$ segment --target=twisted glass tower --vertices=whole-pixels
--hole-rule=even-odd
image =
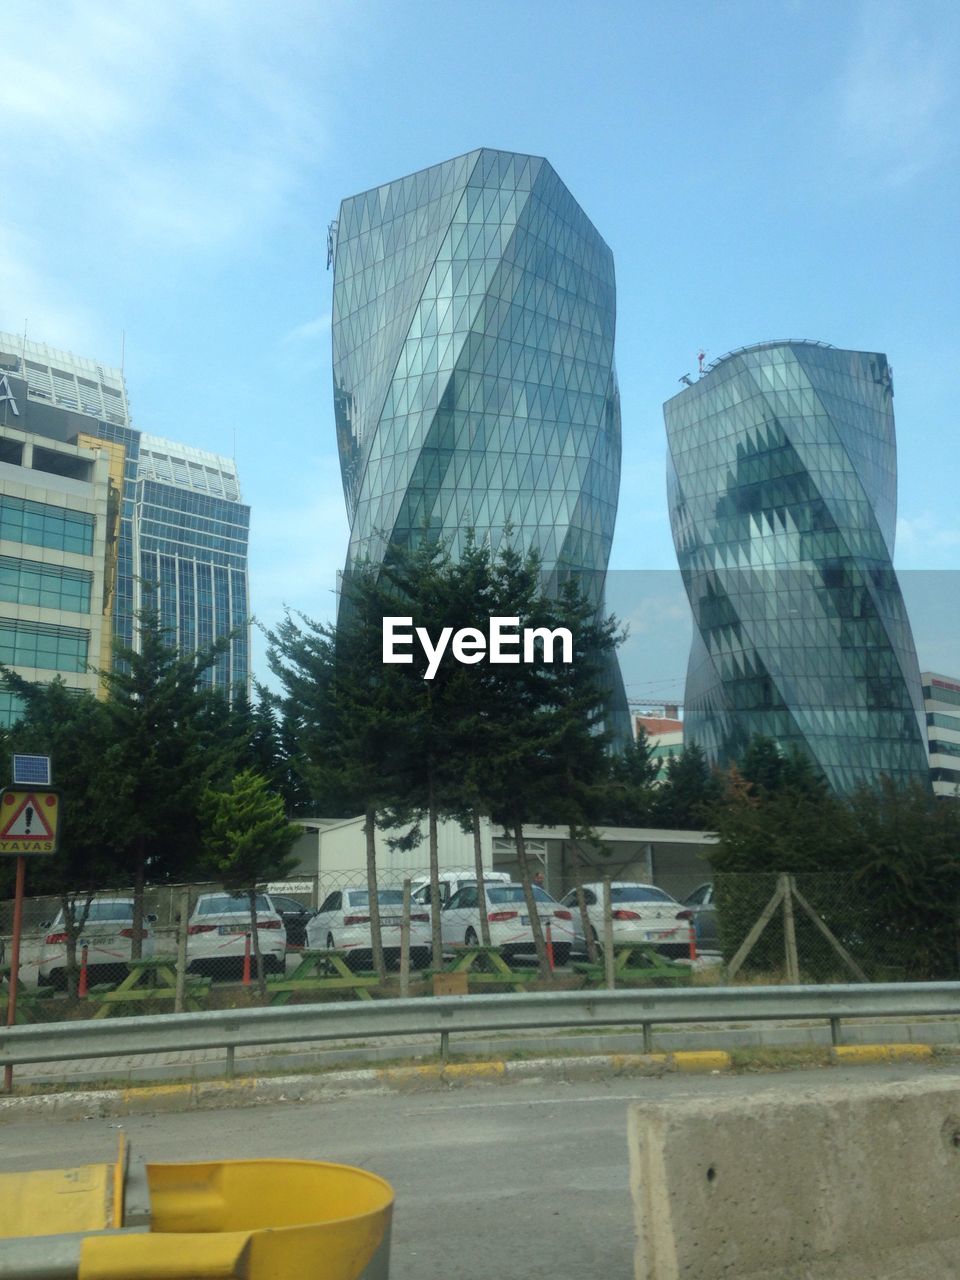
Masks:
[[[425,536],[447,540],[455,557],[469,529],[496,552],[508,526],[519,549],[538,548],[550,586],[573,574],[601,608],[618,498],[621,450],[619,400],[614,368],[615,282],[611,251],[545,159],[483,148],[348,199],[340,207],[334,251],[333,360],[336,424],[344,490],[351,526],[347,569],[363,561],[381,563],[390,545],[412,545]],[[627,726],[625,699],[617,672],[619,714]]]
[[[896,780],[928,782],[922,691],[911,630],[892,564],[896,511],[896,451],[890,370],[885,355],[839,350],[821,343],[790,341],[762,343],[727,355],[664,406],[669,450],[668,495],[674,543],[694,618],[694,634],[686,685],[685,734],[719,764],[731,762],[757,733],[802,750],[812,758],[835,790],[846,791],[886,774]]]

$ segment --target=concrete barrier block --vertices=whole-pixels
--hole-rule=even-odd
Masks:
[[[643,1280],[960,1280],[960,1077],[893,1084],[834,1085],[790,1096],[778,1088],[740,1097],[678,1099],[631,1106],[629,1118],[631,1177],[637,1239],[635,1277]]]

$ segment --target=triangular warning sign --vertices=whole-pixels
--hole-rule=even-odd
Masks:
[[[10,818],[3,820],[3,824],[0,828],[0,840],[7,839],[29,840],[33,839],[46,841],[54,838],[54,832],[43,813],[37,795],[28,792]]]

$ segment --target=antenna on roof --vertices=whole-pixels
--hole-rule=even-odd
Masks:
[[[691,377],[688,373],[684,373],[686,374],[680,376],[679,381],[684,384],[688,386],[693,386],[693,381]]]
[[[121,329],[121,334],[120,366],[121,377],[122,375],[123,377],[125,360],[125,330]]]
[[[338,220],[334,219],[328,224],[327,235],[327,257],[326,266],[328,270],[331,268],[334,258],[338,228]]]
[[[707,352],[702,346],[698,351],[697,357],[698,361],[698,376],[702,377],[704,373],[704,363],[706,358]]]

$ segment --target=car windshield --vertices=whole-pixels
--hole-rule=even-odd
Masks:
[[[632,885],[621,886],[611,885],[611,901],[616,902],[635,902],[672,903],[676,901],[666,892],[652,886]]]
[[[402,906],[403,898],[403,890],[378,889],[377,898],[379,906]],[[369,906],[370,900],[369,891],[349,891],[348,896],[350,906],[362,907]]]
[[[197,913],[201,915],[239,913],[250,913],[249,897],[245,895],[228,895],[224,894],[201,898],[197,904]],[[270,901],[265,895],[256,895],[256,912],[272,910]]]
[[[522,885],[514,885],[492,885],[486,889],[486,896],[489,903],[499,904],[520,902],[524,901],[524,890]],[[555,901],[548,893],[537,885],[532,885],[534,900],[549,902]]]
[[[132,901],[95,901],[90,903],[86,918],[86,922],[131,921],[133,916]],[[78,920],[83,919],[83,903],[79,902],[74,905],[74,917]],[[58,916],[58,920],[62,921],[63,915],[62,910]]]

